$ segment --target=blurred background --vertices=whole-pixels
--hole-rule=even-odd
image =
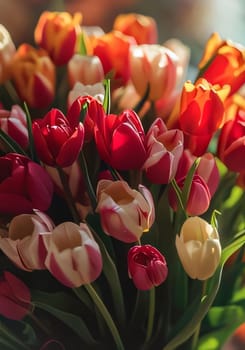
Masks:
[[[159,44],[172,37],[176,37],[180,39],[191,48],[191,64],[196,65],[200,58],[204,44],[212,32],[217,31],[223,38],[227,38],[245,45],[245,0],[131,0],[23,0],[0,0],[0,23],[4,24],[8,29],[17,46],[23,41],[33,43],[33,30],[38,18],[43,10],[59,10],[64,9],[71,12],[80,11],[83,13],[83,25],[99,25],[106,31],[110,31],[114,19],[117,14],[124,12],[137,12],[154,17],[157,22],[159,30]]]

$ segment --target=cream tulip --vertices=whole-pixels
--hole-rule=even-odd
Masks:
[[[189,217],[182,226],[180,234],[176,236],[176,248],[183,267],[187,274],[193,279],[205,280],[211,277],[214,273],[220,261],[221,253],[221,247],[218,233],[215,227],[199,217]]]

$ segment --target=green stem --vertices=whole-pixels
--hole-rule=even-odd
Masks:
[[[6,328],[2,322],[0,322],[0,334],[1,334],[11,341],[12,342],[16,344],[14,345],[18,344],[18,349],[23,349],[27,350],[31,349],[27,346],[19,339],[9,331],[7,327]]]
[[[79,224],[81,221],[80,217],[75,206],[74,200],[68,183],[66,174],[65,174],[63,169],[60,167],[58,166],[56,167],[59,174],[62,185],[64,190],[65,198],[75,223]]]
[[[195,350],[197,346],[198,341],[201,327],[201,322],[199,322],[194,333],[192,337],[191,348],[191,350]],[[205,280],[204,282],[203,280],[202,293],[201,298],[202,300],[206,293],[207,284],[207,280]]]
[[[153,286],[149,292],[149,311],[148,320],[146,336],[146,342],[148,342],[150,340],[152,333],[154,321],[155,307],[155,289]]]
[[[95,210],[97,206],[97,200],[96,195],[93,188],[88,171],[87,163],[84,155],[83,152],[80,152],[80,158],[79,156],[80,163],[84,177],[86,183],[86,187],[90,198],[93,210]]]
[[[124,346],[117,328],[109,312],[105,305],[91,284],[86,284],[88,285],[84,285],[84,287],[87,291],[91,297],[93,301],[99,310],[105,321],[107,325],[116,344],[117,348],[117,350],[124,350]]]

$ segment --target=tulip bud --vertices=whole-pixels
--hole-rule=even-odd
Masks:
[[[59,109],[52,108],[43,119],[36,119],[33,123],[33,134],[35,145],[39,157],[46,165],[55,166],[57,165],[63,168],[72,165],[78,157],[80,151],[82,147],[84,139],[84,128],[82,123],[81,123],[75,118],[68,120]]]
[[[146,245],[142,246],[135,246],[131,248],[128,253],[128,273],[130,278],[132,278],[133,282],[137,289],[144,290],[148,290],[155,286],[158,286],[166,280],[168,273],[168,269],[166,261],[163,255],[154,247],[150,245]]]
[[[180,234],[176,236],[176,248],[183,267],[187,274],[193,279],[205,280],[213,275],[220,261],[221,253],[221,247],[217,230],[207,222],[201,218],[197,217],[191,217],[186,220],[182,226]]]
[[[45,262],[47,269],[53,274],[55,278],[63,284],[71,288],[76,287],[93,282],[100,274],[102,269],[102,259],[99,247],[86,224],[77,225],[71,222],[64,222],[56,227],[50,236],[42,236],[48,252]]]
[[[96,210],[100,215],[102,227],[105,233],[117,239],[127,243],[136,242],[141,236],[143,232],[147,232],[153,223],[155,218],[155,213],[153,200],[150,191],[140,184],[139,188],[139,192],[130,188],[126,181],[120,181],[100,180],[97,187],[98,205]]]
[[[0,84],[7,80],[8,78],[8,67],[11,60],[16,50],[15,46],[9,33],[7,29],[1,24],[0,25]]]
[[[31,304],[31,296],[30,291],[26,285],[18,278],[8,271],[4,271],[2,276],[0,278],[0,314],[9,319],[18,321],[22,319],[30,312]]]
[[[177,129],[175,130],[168,130],[165,125],[161,118],[157,118],[152,125],[149,130],[146,136],[147,152],[147,159],[142,168],[144,169],[149,180],[154,183],[162,184],[166,184],[170,182],[174,177],[176,173],[179,161],[183,152],[183,142],[184,140],[182,131]]]
[[[11,109],[11,111],[0,109],[0,128],[7,134],[12,138],[24,149],[26,149],[28,145],[29,141],[27,126],[26,116],[24,112],[21,108],[21,107],[17,105],[13,105]]]
[[[81,28],[82,14],[77,12],[73,16],[67,12],[56,12],[44,11],[41,15],[35,29],[34,33],[35,41],[39,46],[47,51],[53,61],[57,65],[61,65],[66,64],[75,52],[78,44],[78,39],[81,34]]]

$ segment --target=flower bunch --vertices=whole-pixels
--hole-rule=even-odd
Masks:
[[[25,43],[16,48],[6,28],[0,26],[0,71],[1,93],[0,126],[0,235],[1,265],[0,290],[0,344],[7,349],[76,349],[163,349],[219,349],[229,336],[244,320],[245,288],[244,284],[245,202],[245,100],[243,88],[245,81],[245,48],[228,40],[222,40],[216,32],[208,39],[194,82],[186,78],[191,50],[176,38],[159,45],[156,22],[153,18],[134,13],[117,16],[111,31],[106,33],[100,28],[82,27],[82,13],[52,12],[46,11],[40,17],[34,32],[35,46]],[[210,345],[210,332],[215,343]]]

